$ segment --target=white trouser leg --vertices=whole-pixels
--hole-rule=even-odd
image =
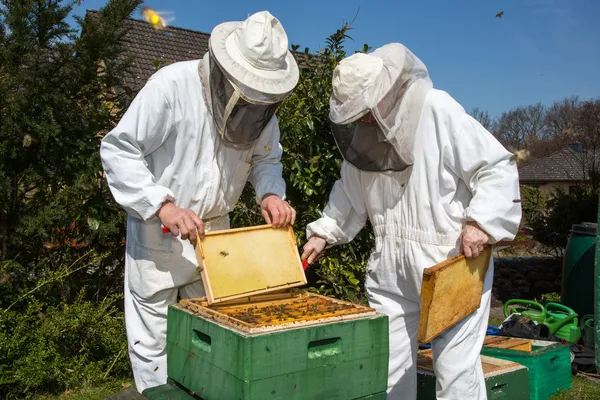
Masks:
[[[130,291],[126,282],[124,289],[125,317],[130,358],[137,390],[141,393],[146,389],[167,383],[166,346],[167,318],[168,306],[177,302],[178,292],[182,298],[191,298],[204,297],[204,289],[201,281],[197,281],[190,284],[177,288],[160,291],[149,299],[141,299]]]
[[[389,366],[387,399],[400,400],[413,400],[417,398],[417,384],[416,361],[418,345],[417,338],[420,309],[419,304],[396,295],[384,293],[372,288],[368,293],[370,306],[387,315],[389,319]]]
[[[177,299],[177,288],[164,290],[157,293],[149,299],[140,298],[130,291],[126,282],[124,286],[125,320],[130,358],[137,390],[141,393],[145,389],[165,384],[167,380],[166,355],[166,330],[167,310],[169,305],[175,303]]]
[[[432,341],[432,347],[434,359],[434,370],[436,377],[436,396],[438,400],[487,400],[485,381],[480,358],[480,354],[488,325],[493,278],[493,262],[491,262],[484,281],[484,291],[479,309],[458,324],[448,330]]]

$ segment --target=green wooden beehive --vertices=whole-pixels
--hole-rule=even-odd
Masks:
[[[570,351],[568,347],[560,343],[544,341],[528,340],[531,344],[531,351],[523,350],[497,348],[484,345],[481,354],[492,357],[499,358],[515,362],[525,366],[529,369],[530,400],[545,400],[560,391],[571,389],[572,383]]]
[[[168,376],[181,385],[206,400],[250,399],[345,399],[354,399],[385,392],[387,385],[388,351],[388,322],[386,316],[370,311],[365,312],[358,306],[298,291],[298,296],[288,300],[268,301],[278,307],[287,301],[298,304],[294,311],[301,314],[308,299],[345,305],[364,312],[333,317],[331,323],[327,323],[327,318],[306,321],[300,320],[283,327],[261,325],[265,314],[255,323],[240,324],[231,316],[235,311],[228,312],[222,308],[212,316],[212,309],[200,305],[191,300],[168,308],[167,359]],[[244,310],[264,307],[260,301],[244,305]],[[252,325],[256,331],[251,330],[247,325]]]
[[[525,366],[505,360],[482,356],[482,366],[484,371],[488,400],[528,400],[530,396],[528,377],[528,370]],[[431,350],[419,352],[418,361],[417,374],[417,400],[436,400],[436,381],[434,371],[433,371]]]
[[[207,298],[183,300],[169,307],[167,323],[167,372],[170,379],[189,392],[205,400],[251,400],[284,399],[288,400],[384,399],[387,386],[388,366],[388,318],[374,309],[306,292],[295,288],[306,283],[292,228],[280,230],[265,226],[206,233],[196,249]]]

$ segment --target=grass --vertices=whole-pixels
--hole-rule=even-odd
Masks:
[[[600,399],[600,383],[591,380],[585,377],[579,376],[575,376],[573,379],[573,388],[567,391],[561,392],[550,398],[550,400],[587,400]]]
[[[119,381],[99,387],[84,387],[77,390],[65,392],[59,395],[38,396],[34,398],[37,400],[104,400],[109,396],[119,392],[128,387],[134,386],[133,381]]]
[[[107,397],[120,391],[134,384],[130,381],[108,385],[105,387],[89,388],[85,388],[78,391],[72,391],[61,394],[62,395],[36,397],[37,400],[103,400]],[[559,392],[548,400],[591,400],[600,399],[600,382],[593,381],[585,377],[579,376],[573,377],[573,388],[567,391]]]
[[[105,387],[91,388],[85,388],[78,391],[67,392],[63,394],[55,396],[45,396],[35,398],[38,400],[103,400],[107,397],[120,391],[129,386],[133,385],[133,381],[126,381],[109,385]],[[600,399],[600,383],[581,376],[575,376],[573,379],[573,388],[567,391],[560,392],[548,400],[591,400]]]

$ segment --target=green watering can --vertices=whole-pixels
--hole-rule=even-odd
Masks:
[[[541,324],[545,322],[546,318],[546,310],[542,304],[533,301],[518,299],[511,299],[506,302],[504,306],[504,314],[505,318],[514,313],[522,315],[527,317],[536,322]]]
[[[544,324],[549,327],[550,333],[561,339],[574,343],[578,343],[581,338],[581,330],[578,319],[578,314],[568,307],[558,303],[547,303],[546,308],[547,315]]]
[[[591,349],[595,349],[594,326],[594,315],[588,314],[581,319],[581,323],[582,339],[584,347]]]

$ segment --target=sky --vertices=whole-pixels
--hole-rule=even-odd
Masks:
[[[301,0],[251,0],[206,1],[200,0],[150,0],[142,4],[158,11],[168,11],[175,20],[170,25],[210,33],[217,24],[228,21],[242,20],[252,13],[267,10],[280,20],[288,36],[289,43],[316,51],[325,46],[325,39],[345,23],[354,20],[346,48],[349,54],[362,48],[365,43],[374,48],[393,42],[401,42],[425,63],[436,88],[447,91],[468,110],[477,107],[495,116],[519,106],[540,102],[546,105],[569,96],[578,96],[582,101],[600,97],[600,0],[428,0],[415,1],[391,0]],[[107,2],[99,0],[85,0],[73,13],[83,15],[86,9],[98,10]],[[139,8],[132,17],[140,19]],[[496,18],[496,13],[504,11],[502,18]]]

